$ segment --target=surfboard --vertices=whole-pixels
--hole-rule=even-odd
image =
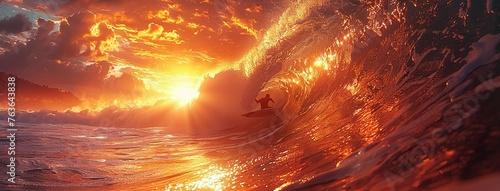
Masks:
[[[275,113],[273,108],[265,108],[267,109],[263,109],[255,111],[254,111],[247,113],[241,115],[241,116],[248,117],[263,117],[268,116],[276,114]]]

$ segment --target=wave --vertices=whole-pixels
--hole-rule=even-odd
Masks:
[[[303,175],[281,185],[278,189],[295,190],[367,189],[372,185],[380,189],[408,188],[403,183],[420,188],[430,187],[443,177],[453,176],[433,174],[432,170],[440,169],[440,174],[452,171],[468,171],[476,161],[467,160],[471,165],[463,169],[455,161],[460,154],[471,156],[466,150],[482,146],[482,140],[473,140],[470,147],[459,146],[455,142],[471,131],[471,123],[475,123],[483,132],[499,131],[486,128],[493,122],[484,123],[477,120],[494,118],[498,111],[492,110],[488,103],[495,105],[499,102],[492,94],[497,95],[500,35],[495,25],[496,15],[491,13],[489,2],[438,1],[428,2],[404,1],[342,1],[338,2],[326,2],[311,7],[308,16],[288,26],[294,34],[282,36],[276,46],[268,49],[259,61],[246,60],[253,70],[249,83],[262,84],[262,92],[272,92],[283,100],[284,127],[289,130],[281,137],[306,144],[302,147],[314,148],[318,145],[328,145],[320,148],[334,151],[333,153],[316,149],[303,158],[332,154],[338,157],[325,156],[319,157],[334,164],[323,164],[331,170],[325,172],[315,167],[302,166],[303,171],[312,170],[313,174]],[[439,163],[448,163],[443,171]],[[394,169],[390,164],[397,164],[399,169]],[[254,95],[244,98],[245,103]],[[252,88],[246,92],[255,92]]]

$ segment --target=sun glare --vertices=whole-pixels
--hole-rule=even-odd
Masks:
[[[199,92],[197,88],[191,87],[181,86],[177,86],[179,87],[173,87],[171,91],[172,96],[171,94],[172,99],[176,101],[178,104],[182,106],[187,104],[190,103],[198,98],[199,94]]]

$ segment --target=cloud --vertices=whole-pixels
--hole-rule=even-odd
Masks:
[[[177,4],[170,4],[167,6],[171,9],[170,10],[176,11],[180,11],[178,12],[182,11],[181,6],[182,5],[175,3]]]
[[[54,22],[42,19],[37,19],[37,23],[39,27],[37,30],[37,34],[36,34],[35,38],[46,38],[49,34],[54,28],[55,27],[55,23]]]
[[[61,22],[59,33],[56,38],[54,50],[51,55],[52,58],[71,57],[91,57],[97,60],[102,60],[106,58],[106,51],[115,49],[117,44],[113,30],[104,23],[102,22],[96,22],[96,17],[92,12],[84,11],[73,15],[67,18],[65,22]]]
[[[148,19],[157,20],[158,20],[165,23],[174,24],[181,24],[185,22],[185,20],[179,13],[173,14],[171,14],[171,11],[167,10],[160,10],[155,13],[151,11],[148,12]]]
[[[206,10],[195,9],[195,13],[194,11],[193,15],[195,17],[209,18],[209,12],[210,11]]]
[[[26,16],[22,14],[18,14],[13,17],[7,18],[0,20],[0,33],[7,34],[15,34],[30,30],[32,28],[32,24]]]
[[[68,16],[66,15],[71,14],[85,10],[95,10],[106,7],[123,7],[120,5],[124,5],[131,4],[126,0],[108,0],[104,1],[100,0],[53,0],[49,1],[45,0],[31,0],[29,1],[24,1],[23,5],[27,6],[39,11],[50,14]],[[144,2],[134,1],[134,5],[139,5]]]
[[[141,49],[145,47],[162,48],[167,55],[169,51],[181,49],[200,51],[206,51],[211,55],[225,61],[230,61],[240,57],[259,37],[261,32],[271,21],[267,15],[278,8],[280,3],[269,3],[263,0],[249,2],[243,1],[166,1],[162,0],[140,1],[128,1],[120,0],[103,2],[95,0],[74,0],[63,6],[57,14],[62,15],[69,14],[82,9],[93,10],[99,19],[104,19],[122,38],[131,40],[129,45]],[[158,35],[160,28],[148,30],[150,22],[163,27],[163,35]],[[138,31],[143,35],[144,39],[139,39]],[[132,18],[133,22],[128,22],[128,18]],[[152,50],[141,50],[143,52]],[[124,21],[119,21],[120,17]],[[261,10],[269,10],[265,12]]]
[[[170,14],[171,13],[167,10],[159,10],[159,11],[155,13],[151,11],[148,14],[148,19],[154,19],[156,18],[161,19],[165,19],[169,18]]]
[[[180,40],[180,36],[177,32],[176,30],[172,30],[174,31],[164,33],[164,36],[161,38],[159,39],[163,40],[173,42],[176,44],[181,44],[185,42],[182,40]]]
[[[250,34],[251,35],[255,38],[257,39],[257,32],[254,28],[253,30],[253,24],[257,23],[256,22],[255,20],[250,20],[246,22],[238,18],[233,16],[231,19],[233,25],[238,27],[246,31],[246,33]]]
[[[110,72],[114,67],[112,63],[105,61],[107,53],[106,52],[112,49],[116,40],[113,30],[104,22],[96,22],[94,15],[89,12],[82,12],[73,15],[61,23],[61,29],[57,32],[52,32],[55,26],[55,22],[42,19],[37,19],[38,28],[31,40],[24,45],[19,47],[18,51],[9,51],[0,57],[0,66],[1,70],[39,84],[55,87],[74,92],[78,97],[94,103],[89,103],[89,108],[101,107],[99,102],[106,102],[115,99],[125,99],[125,101],[132,101],[142,96],[145,89],[145,84],[141,80],[129,73],[124,73],[119,76],[109,76]]]
[[[251,13],[258,13],[262,11],[263,9],[262,5],[254,5],[251,7],[249,7],[244,10]]]
[[[23,3],[23,0],[4,0],[4,2],[9,3]]]
[[[96,14],[96,19],[99,20],[103,21],[107,21],[119,24],[119,23],[123,23],[130,24],[136,21],[133,17],[135,15],[125,11],[116,11],[116,12],[108,14]]]
[[[174,24],[180,24],[185,22],[184,18],[182,16],[178,15],[176,18],[172,17],[169,17],[162,21],[164,22]]]
[[[111,93],[118,94],[132,95],[141,96],[142,92],[144,89],[144,83],[136,77],[128,73],[123,73],[120,77],[112,76],[108,79],[105,81],[105,85],[102,87],[106,88],[106,91]]]
[[[155,40],[172,42],[176,44],[180,44],[184,43],[184,41],[180,39],[180,36],[175,29],[170,32],[164,32],[164,27],[155,23],[149,23],[147,29],[138,32],[137,35],[138,38],[142,38],[146,37],[147,38],[151,38],[151,40]]]
[[[157,24],[153,23],[149,23],[148,26],[149,27],[145,30],[141,31],[138,32],[138,37],[149,37],[153,40],[155,40],[162,36],[164,28],[161,26]]]
[[[195,29],[199,27],[200,25],[196,23],[189,22],[188,24],[187,22],[187,27],[190,28]]]

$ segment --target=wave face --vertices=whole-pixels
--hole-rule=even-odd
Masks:
[[[374,189],[378,190],[425,189],[433,188],[451,177],[470,178],[493,170],[482,169],[479,161],[498,167],[492,156],[498,156],[498,151],[477,149],[498,144],[498,120],[493,118],[499,113],[488,104],[498,105],[498,98],[493,98],[500,83],[498,76],[499,53],[498,14],[491,12],[489,2],[483,1],[331,1],[312,7],[309,16],[290,27],[294,34],[284,37],[277,46],[268,51],[267,60],[255,68],[249,79],[266,79],[263,90],[274,93],[287,100],[280,114],[286,130],[282,137],[286,140],[277,144],[272,151],[266,154],[300,159],[288,161],[282,166],[291,167],[293,172],[282,173],[293,178],[279,186],[287,190],[298,189],[336,190],[347,189]]]
[[[498,29],[498,3],[491,1],[395,1],[352,1],[343,1],[291,3],[264,37],[238,64],[248,77],[241,103],[248,109],[257,95],[270,93],[277,102],[277,116],[249,120],[239,127],[197,136],[167,134],[162,127],[136,128],[90,127],[70,124],[52,125],[25,125],[25,130],[18,133],[28,139],[19,143],[26,154],[20,153],[20,184],[10,187],[14,189],[40,188],[89,189],[96,189],[237,190],[410,190],[448,188],[458,182],[498,171],[500,166],[497,161],[500,130],[499,70],[500,56],[499,52],[500,36]],[[37,128],[43,128],[43,133],[37,133]],[[52,156],[43,159],[35,156]]]

